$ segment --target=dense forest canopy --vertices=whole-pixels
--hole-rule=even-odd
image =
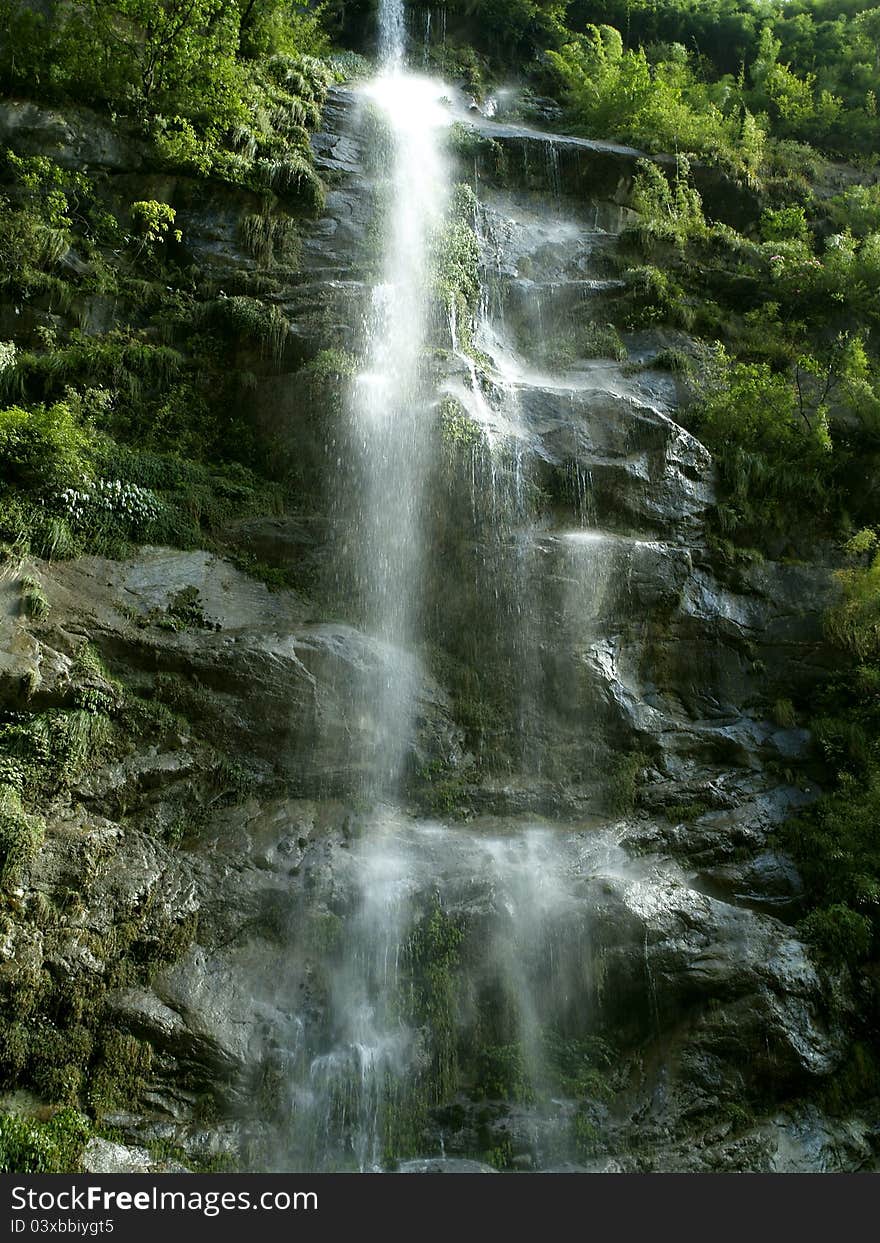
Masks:
[[[760,131],[778,138],[808,142],[828,151],[859,157],[877,145],[877,50],[880,10],[868,4],[719,0],[612,0],[607,4],[554,0],[453,0],[446,6],[453,31],[495,65],[529,69],[547,92],[562,94],[569,106],[571,124],[585,132],[605,133],[657,149],[673,146],[733,160],[742,141],[741,124],[748,114]]]

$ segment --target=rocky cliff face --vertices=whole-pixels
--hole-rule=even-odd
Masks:
[[[632,152],[479,121],[459,156],[480,254],[483,299],[472,341],[463,344],[439,307],[430,362],[438,395],[430,557],[407,805],[395,814],[396,849],[407,858],[407,987],[427,1004],[410,1020],[425,1068],[417,1107],[380,1141],[380,1158],[488,1158],[505,1169],[840,1170],[870,1165],[877,1137],[870,1121],[835,1105],[834,1078],[846,1073],[855,1000],[797,939],[800,879],[773,836],[783,817],[816,794],[808,736],[773,709],[783,687],[811,688],[829,668],[820,622],[832,590],[828,567],[764,562],[726,569],[706,536],[715,489],[710,455],[677,421],[678,383],[654,362],[671,341],[645,332],[624,336],[629,361],[569,342],[571,328],[605,327],[623,293],[614,261],[634,166]],[[147,547],[129,561],[6,562],[2,585],[2,692],[7,710],[49,711],[93,693],[155,705],[124,747],[78,771],[41,806],[46,837],[10,892],[0,947],[4,984],[27,1026],[51,1020],[68,1037],[97,1004],[103,1017],[91,1064],[112,1085],[95,1101],[126,1143],[172,1145],[190,1165],[222,1158],[247,1168],[288,1167],[304,1158],[288,1121],[305,1091],[301,1059],[333,1041],[333,990],[371,884],[373,810],[363,802],[361,774],[378,744],[375,722],[355,693],[365,670],[393,669],[404,657],[364,632],[336,582],[347,478],[338,461],[334,396],[307,381],[318,360],[359,350],[374,264],[372,226],[378,194],[366,123],[351,93],[333,92],[314,151],[328,189],[326,213],[305,232],[300,272],[279,300],[288,327],[274,363],[256,371],[249,417],[299,468],[302,503],[295,513],[233,523],[227,541],[288,572],[289,589],[272,591],[218,555]],[[254,208],[245,192],[162,181],[95,121],[12,104],[3,114],[2,139],[18,149],[102,167],[137,195],[171,201],[195,259],[229,281],[252,262],[238,244],[240,216]],[[523,1014],[524,995],[567,1045],[551,1076]],[[40,620],[22,612],[22,576],[36,578],[49,606]],[[112,323],[112,305],[84,308],[84,326]],[[135,1063],[120,1077],[113,1058]]]

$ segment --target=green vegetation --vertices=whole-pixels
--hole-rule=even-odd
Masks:
[[[49,602],[38,580],[29,574],[21,579],[21,601],[24,614],[33,621],[41,621],[46,619],[50,610]]]
[[[467,184],[459,184],[455,188],[448,216],[434,243],[434,277],[436,290],[463,349],[470,349],[473,321],[479,298],[479,246],[475,230],[476,196]]]
[[[168,165],[252,187],[275,190],[311,210],[320,205],[322,192],[308,152],[307,125],[315,125],[332,71],[324,59],[329,47],[318,16],[299,0],[242,0],[228,5],[217,0],[84,0],[48,4],[46,13],[22,0],[1,0],[0,20],[10,35],[0,53],[0,84],[8,92],[33,95],[56,102],[77,102],[129,116],[154,143],[157,156]],[[161,241],[174,220],[161,211],[159,218],[149,204],[137,204],[140,229],[155,224],[153,242]]]
[[[711,540],[732,580],[762,558],[805,560],[818,542],[841,549],[840,601],[828,617],[828,636],[840,651],[842,668],[812,703],[800,702],[785,686],[770,686],[766,713],[782,729],[811,724],[825,765],[829,793],[785,831],[809,886],[803,931],[827,959],[856,963],[876,955],[880,861],[872,842],[880,780],[880,715],[875,704],[880,677],[880,525],[874,480],[880,461],[880,360],[876,344],[880,274],[880,191],[875,180],[880,141],[876,48],[880,10],[868,3],[803,0],[756,5],[734,0],[634,0],[497,3],[493,0],[450,0],[446,43],[434,53],[441,68],[460,75],[479,97],[512,68],[525,72],[533,89],[562,103],[560,125],[592,137],[624,140],[650,152],[675,153],[675,163],[640,160],[630,201],[638,216],[622,240],[624,296],[603,305],[602,321],[545,323],[542,343],[521,343],[543,365],[565,367],[584,357],[626,358],[625,333],[652,329],[678,339],[660,348],[651,365],[671,371],[690,400],[686,421],[715,456],[721,490]],[[634,807],[643,756],[622,756],[609,781],[609,806],[621,815]],[[712,217],[719,198],[706,164],[746,189],[735,228]],[[457,318],[467,323],[466,281],[447,280]],[[465,159],[478,155],[484,140],[465,131],[452,137]],[[443,416],[444,437],[454,446],[463,440],[454,408]],[[675,818],[689,821],[709,809],[697,802],[668,810]],[[828,158],[852,163],[831,173]]]
[[[47,818],[35,811],[76,800],[78,784],[106,764],[121,761],[138,746],[172,746],[192,728],[163,703],[160,679],[151,680],[151,698],[140,696],[112,676],[94,647],[85,642],[70,653],[68,680],[59,705],[0,711],[0,927],[15,947],[0,981],[0,1085],[30,1088],[53,1106],[70,1107],[45,1124],[16,1119],[0,1121],[0,1150],[17,1170],[74,1168],[75,1159],[59,1127],[77,1109],[98,1120],[110,1109],[133,1107],[149,1084],[154,1058],[153,1047],[120,1028],[106,998],[115,989],[146,983],[158,967],[176,960],[196,936],[196,917],[177,918],[165,910],[156,892],[134,893],[115,910],[109,927],[89,914],[89,891],[112,844],[99,833],[75,829],[76,847],[67,857],[64,883],[48,893],[27,883],[30,866],[45,842]],[[222,801],[231,790],[238,797],[246,777],[226,756],[195,737],[191,744],[204,760],[204,790],[193,788],[191,799]],[[196,592],[181,592],[170,600],[168,614],[176,626],[208,626]],[[181,805],[179,823],[157,822],[153,831],[169,845],[176,845],[199,816]],[[70,1138],[88,1137],[84,1122]],[[25,574],[23,585],[37,582]]]
[[[741,0],[505,0],[447,0],[447,37],[434,53],[440,69],[463,78],[477,95],[488,91],[494,78],[504,80],[512,69],[527,75],[536,91],[562,99],[569,127],[588,136],[624,140],[649,151],[681,152],[720,164],[752,185],[799,173],[817,151],[871,163],[880,143],[876,49],[880,20],[870,0],[771,0],[757,5]]]
[[[625,815],[633,811],[637,802],[640,779],[649,759],[642,752],[630,752],[616,756],[612,763],[608,780],[607,797],[609,808],[614,814]]]
[[[11,1114],[0,1114],[0,1173],[58,1174],[74,1171],[78,1168],[80,1155],[91,1134],[91,1127],[86,1117],[71,1108],[57,1110],[47,1121],[33,1120]]]
[[[732,575],[764,557],[799,560],[819,546],[840,551],[839,597],[826,623],[840,666],[811,703],[773,684],[763,710],[779,729],[812,726],[828,793],[783,830],[808,887],[800,929],[822,963],[857,969],[877,956],[880,921],[880,512],[875,481],[880,467],[880,221],[877,8],[851,0],[448,0],[449,40],[432,54],[480,96],[513,70],[527,75],[531,91],[559,102],[561,128],[676,157],[638,162],[630,203],[638,218],[622,238],[622,295],[549,324],[536,361],[559,368],[585,358],[626,360],[630,334],[653,329],[659,344],[651,365],[667,369],[690,400],[684,417],[716,459],[720,494],[711,535],[719,564]],[[9,340],[0,341],[0,533],[6,559],[122,555],[144,542],[221,549],[275,587],[291,586],[290,572],[236,550],[232,522],[294,507],[309,484],[313,448],[294,419],[289,444],[259,425],[259,385],[287,370],[321,437],[336,419],[356,361],[344,350],[332,303],[319,293],[304,334],[293,333],[282,305],[299,263],[302,219],[320,212],[324,192],[308,144],[330,81],[365,67],[360,57],[332,58],[329,34],[356,30],[371,6],[301,0],[0,0],[0,90],[89,117],[138,171],[125,193],[87,161],[0,152],[0,288]],[[169,675],[125,689],[86,645],[73,654],[70,688],[44,702],[29,683],[0,710],[0,918],[4,934],[26,930],[42,948],[3,967],[0,1079],[32,1088],[58,1110],[42,1121],[0,1116],[0,1168],[46,1172],[74,1167],[93,1118],[141,1099],[157,1066],[153,1048],[118,1026],[104,1003],[105,990],[141,984],[194,939],[194,920],[172,921],[146,897],[108,931],[74,921],[83,893],[28,893],[23,882],[45,842],[50,803],[70,801],[75,783],[145,740],[156,746],[185,727],[177,711],[216,711],[216,692]],[[393,1005],[421,1038],[421,1073],[412,1088],[390,1090],[384,1130],[389,1155],[417,1152],[427,1113],[465,1088],[481,1102],[531,1103],[554,1090],[574,1101],[573,1144],[584,1158],[595,1150],[597,1107],[612,1094],[612,1053],[601,1041],[542,1031],[527,1050],[503,996],[461,996],[472,931],[436,902],[414,924]],[[459,185],[433,247],[434,295],[463,349],[471,351],[479,291],[478,201],[468,185]],[[513,767],[512,689],[470,661],[445,680],[479,764]],[[241,254],[229,268],[196,259],[198,220],[220,192],[237,205],[230,232]],[[626,751],[609,768],[608,810],[622,817],[637,808],[646,755]],[[482,435],[451,397],[436,412],[448,459],[477,458]],[[159,631],[213,626],[192,588],[133,624]],[[464,780],[438,764],[422,771],[425,803],[446,814],[461,806]],[[51,623],[50,603],[37,570],[20,576],[20,622],[37,629]],[[250,774],[217,750],[205,780],[215,801],[245,793]],[[332,958],[344,937],[339,916],[324,911],[305,926],[304,951]],[[449,143],[458,157],[503,163],[501,147],[455,125]],[[100,977],[56,968],[71,938],[100,966]],[[713,219],[711,188],[743,205],[737,229]],[[199,821],[185,809],[156,834],[173,846]],[[667,806],[670,821],[690,823],[711,809],[699,800]],[[845,1087],[877,1078],[874,1062],[857,1051]],[[507,1139],[485,1149],[492,1164],[508,1169],[515,1153]],[[329,348],[304,362],[302,340],[326,328]],[[277,935],[282,919],[269,910],[263,929]]]
[[[671,361],[692,398],[685,420],[715,454],[721,493],[714,517],[716,548],[731,573],[760,555],[803,559],[818,539],[838,546],[847,562],[839,574],[840,599],[827,618],[828,637],[840,650],[841,668],[812,703],[792,701],[786,687],[772,686],[766,714],[782,728],[811,724],[826,768],[827,794],[785,830],[784,837],[797,858],[809,888],[803,931],[825,959],[857,963],[875,956],[880,866],[874,831],[880,786],[880,715],[875,704],[880,677],[880,573],[877,502],[871,481],[880,459],[880,366],[873,337],[877,301],[870,295],[878,240],[872,187],[862,185],[821,200],[805,191],[764,208],[748,236],[708,219],[688,165],[681,160],[668,178],[655,167],[642,164],[634,191],[641,218],[627,234],[627,287],[618,312],[622,326],[686,329],[692,340],[688,350]]]
[[[242,214],[238,238],[254,269],[221,285],[195,264],[179,221],[181,204],[145,193],[127,203],[98,171],[74,172],[47,156],[0,151],[0,295],[14,303],[22,328],[14,340],[0,343],[0,453],[5,465],[0,493],[0,541],[19,554],[63,559],[85,551],[119,557],[137,542],[224,547],[223,528],[235,517],[274,513],[299,482],[296,453],[280,454],[255,425],[243,395],[252,393],[260,374],[279,368],[288,337],[288,322],[276,302],[254,297],[276,287],[273,272],[295,270],[299,252],[298,218],[320,208],[323,190],[311,162],[308,130],[318,122],[326,88],[335,75],[321,14],[299,0],[249,0],[230,5],[208,0],[31,3],[1,0],[0,17],[8,34],[0,51],[0,88],[56,105],[91,107],[112,124],[120,142],[149,174],[172,168],[205,185],[213,178],[254,191],[260,206]],[[95,300],[113,299],[112,328],[88,323]],[[32,592],[22,604],[38,620],[40,604]]]
[[[44,826],[40,818],[26,813],[23,808],[20,794],[13,784],[6,782],[0,786],[0,881],[4,886],[16,883],[22,870],[35,856],[43,840]]]

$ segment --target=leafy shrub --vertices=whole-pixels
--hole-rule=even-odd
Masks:
[[[725,115],[710,87],[701,82],[681,44],[668,48],[666,57],[651,63],[644,48],[625,48],[620,32],[612,26],[588,24],[583,34],[547,53],[566,88],[569,111],[578,129],[592,136],[613,136],[651,151],[681,151],[724,161],[748,176],[755,176],[763,153],[765,132],[751,113]]]
[[[153,1050],[151,1045],[130,1035],[116,1032],[109,1035],[104,1041],[96,1067],[92,1073],[88,1092],[89,1106],[99,1116],[112,1108],[131,1108],[137,1101],[146,1084],[153,1062]]]
[[[577,343],[581,355],[585,358],[609,358],[619,362],[625,361],[628,355],[627,348],[614,325],[592,322],[586,326],[579,338]]]
[[[691,328],[693,323],[693,312],[683,288],[671,274],[653,265],[642,265],[626,270],[624,274],[628,303],[631,309],[627,319],[627,327],[642,328],[665,322],[671,323],[683,328]]]
[[[768,241],[806,241],[809,235],[809,227],[803,207],[794,205],[778,209],[765,209],[761,218],[761,230],[763,238]]]
[[[446,222],[438,234],[433,247],[433,262],[435,287],[449,317],[455,324],[460,343],[466,350],[470,343],[473,317],[477,307],[480,293],[479,274],[480,251],[474,225],[477,208],[476,197],[468,185],[461,184],[455,187],[452,204]]]
[[[82,1150],[91,1133],[91,1127],[87,1119],[74,1108],[58,1110],[49,1121],[41,1122],[10,1114],[0,1114],[0,1172],[27,1174],[55,1174],[77,1172]]]
[[[647,160],[639,160],[633,186],[631,201],[632,206],[640,215],[638,234],[644,243],[655,239],[670,242],[682,247],[694,239],[706,236],[708,229],[703,212],[701,195],[691,183],[689,161],[681,155],[676,161],[675,173],[671,183],[656,164]]]
[[[849,231],[857,237],[863,237],[869,234],[880,232],[880,184],[864,185],[852,185],[843,193],[834,197],[829,204],[829,209],[832,219],[842,232]]]
[[[299,234],[294,220],[283,214],[272,215],[267,211],[245,215],[239,228],[243,246],[262,266],[269,267],[276,263],[291,267],[295,265],[299,254]]]
[[[509,1100],[527,1103],[533,1099],[534,1093],[522,1050],[519,1045],[512,1044],[501,1046],[485,1046],[478,1050],[474,1060],[475,1072],[474,1094],[477,1099],[498,1100]]]
[[[727,498],[719,516],[724,534],[741,527],[772,533],[790,523],[792,513],[806,511],[814,522],[829,506],[832,459],[827,407],[820,399],[810,400],[806,383],[800,386],[793,376],[776,373],[766,364],[733,363],[720,348],[705,376],[691,417],[696,431],[716,453]],[[804,360],[804,371],[809,375],[819,368],[814,360]]]
[[[816,947],[819,952],[836,962],[858,963],[869,956],[873,939],[872,921],[842,903],[811,912],[800,924],[800,930],[805,939]]]
[[[74,407],[68,402],[58,402],[49,407],[39,406],[29,409],[16,406],[0,411],[0,458],[4,466],[4,484],[39,493],[64,488],[82,480],[88,472],[92,440],[88,430],[81,425]]]
[[[288,322],[283,313],[277,306],[247,296],[220,297],[206,306],[203,313],[207,320],[216,331],[233,340],[256,343],[276,358],[280,356],[289,330]]]
[[[64,395],[67,388],[74,385],[99,392],[120,391],[133,398],[141,398],[145,389],[166,385],[180,373],[184,360],[177,350],[145,340],[140,336],[123,330],[114,330],[102,336],[91,336],[74,331],[66,344],[41,353],[23,351],[18,354],[13,365],[4,371],[0,380],[0,389],[11,397],[44,399]]]
[[[835,790],[823,796],[812,810],[804,813],[785,828],[786,839],[796,858],[816,908],[804,923],[805,933],[827,954],[849,962],[868,957],[880,925],[880,851],[876,831],[877,818],[880,813],[880,776],[873,761],[868,770],[860,775],[843,771]]]
[[[135,229],[145,244],[153,246],[165,244],[171,237],[178,242],[182,242],[182,233],[178,228],[171,231],[176,219],[176,211],[169,204],[154,200],[134,201],[129,210]]]
[[[610,810],[615,814],[624,815],[632,811],[636,804],[640,777],[648,761],[648,756],[636,751],[617,756],[612,764],[608,781],[607,798]]]

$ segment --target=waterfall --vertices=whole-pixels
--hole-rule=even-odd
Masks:
[[[405,25],[405,7],[404,0],[380,0],[379,11],[379,49],[380,61],[386,72],[401,71],[404,62],[406,30]]]
[[[405,68],[402,0],[381,0],[380,72],[362,88],[379,191],[379,277],[369,297],[361,365],[351,385],[347,407],[347,496],[342,529],[349,570],[350,606],[380,658],[362,668],[357,726],[370,740],[359,762],[363,776],[357,831],[313,865],[296,921],[307,955],[313,928],[321,927],[319,982],[307,981],[318,999],[296,1024],[284,1057],[284,1131],[275,1159],[280,1169],[366,1171],[392,1167],[397,1158],[445,1150],[448,1124],[434,1116],[461,1090],[461,1064],[467,1062],[467,1090],[478,1100],[501,1094],[525,1111],[532,1150],[567,1160],[572,1119],[553,1097],[577,1077],[567,1064],[578,1057],[594,986],[583,890],[598,859],[620,861],[621,853],[608,836],[590,836],[534,816],[485,817],[477,826],[419,818],[405,809],[408,757],[414,746],[423,672],[417,655],[426,639],[424,584],[445,583],[451,617],[457,592],[479,599],[473,643],[497,689],[510,766],[516,775],[539,773],[544,760],[535,723],[542,711],[540,560],[528,497],[527,436],[515,370],[486,398],[453,303],[446,323],[437,322],[433,255],[454,194],[444,143],[450,117],[443,84],[411,73]],[[474,526],[471,545],[453,571],[436,561],[437,473],[440,398],[455,391],[433,374],[426,360],[432,349],[445,352],[466,378],[458,390],[479,434],[466,468]],[[478,345],[497,346],[484,298]],[[502,1166],[513,1151],[506,1139],[489,1152]]]
[[[370,793],[395,795],[412,729],[419,668],[411,653],[418,637],[417,624],[425,556],[424,497],[431,456],[430,398],[424,380],[424,356],[430,305],[430,246],[444,215],[450,189],[441,138],[449,117],[440,104],[441,84],[409,74],[403,67],[403,5],[401,0],[382,0],[381,15],[382,70],[364,92],[381,119],[386,182],[380,282],[373,288],[363,368],[355,379],[350,404],[350,449],[357,462],[357,483],[351,519],[355,585],[367,631],[385,646],[387,655],[375,677],[364,686],[363,707],[375,722],[373,759],[366,764]]]

